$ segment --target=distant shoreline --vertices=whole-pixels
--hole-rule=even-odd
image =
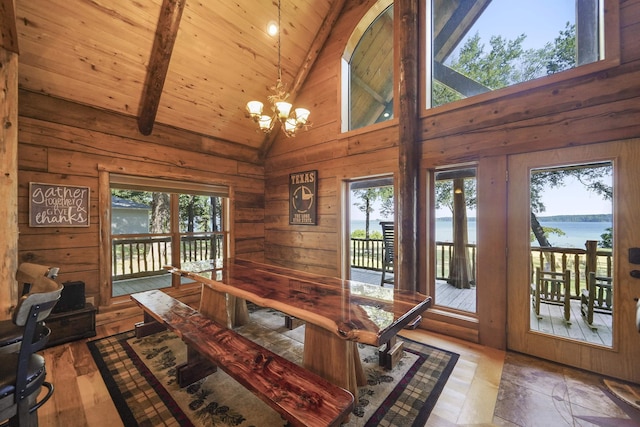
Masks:
[[[612,222],[612,214],[585,214],[583,215],[564,215],[542,216],[537,216],[538,222]],[[438,221],[452,222],[452,217],[442,217],[435,219]],[[467,221],[475,221],[475,217],[469,217]]]

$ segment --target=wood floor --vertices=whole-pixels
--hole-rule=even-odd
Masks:
[[[458,353],[460,358],[426,426],[547,426],[581,426],[585,425],[608,426],[639,425],[631,419],[638,414],[627,415],[603,389],[601,377],[521,355],[493,349],[419,330],[402,332],[406,337]],[[88,349],[85,339],[50,348],[44,351],[49,379],[56,387],[53,397],[39,411],[40,426],[71,427],[97,426],[118,427],[123,425]],[[142,319],[142,315],[99,326],[97,338],[132,329],[134,323]],[[571,391],[577,389],[580,395],[573,395]]]

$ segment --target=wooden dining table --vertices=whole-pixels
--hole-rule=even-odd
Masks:
[[[380,364],[390,368],[402,352],[402,341],[396,339],[399,331],[406,327],[415,327],[421,318],[421,314],[431,306],[432,297],[416,292],[402,290],[295,270],[283,267],[235,258],[225,260],[222,269],[203,272],[191,272],[170,266],[164,267],[174,274],[189,278],[203,284],[200,312],[221,324],[231,328],[247,322],[249,317],[245,301],[280,311],[286,315],[305,321],[303,364],[305,368],[350,391],[357,397],[357,387],[367,384],[357,347],[358,343],[379,347]]]

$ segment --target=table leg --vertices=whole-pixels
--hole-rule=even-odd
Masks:
[[[204,315],[219,324],[231,329],[236,326],[240,326],[249,322],[249,316],[246,302],[244,299],[216,291],[203,283],[201,302],[199,311]]]
[[[366,379],[359,355],[356,342],[343,339],[323,328],[307,322],[305,326],[305,336],[303,362],[306,368],[333,383],[351,392],[357,402],[358,394],[358,386],[366,386]]]

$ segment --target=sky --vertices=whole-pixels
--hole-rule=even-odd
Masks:
[[[574,24],[575,18],[575,0],[538,0],[534,1],[514,0],[492,0],[483,14],[476,22],[469,35],[474,35],[477,30],[482,40],[487,44],[491,35],[497,35],[496,27],[500,29],[499,34],[511,40],[524,33],[527,37],[522,45],[526,48],[540,48],[547,42],[552,41],[565,27],[567,20]]]
[[[592,214],[608,214],[612,213],[612,202],[605,200],[600,196],[586,190],[583,185],[574,180],[567,180],[565,186],[546,190],[543,196],[542,201],[547,209],[538,216],[569,215]],[[365,214],[352,204],[350,214],[352,220],[365,220]],[[374,204],[374,211],[371,215],[371,220],[374,221],[380,219],[391,219],[382,217],[379,212],[380,204]],[[441,209],[436,212],[436,217],[451,217],[451,212],[447,209]],[[469,211],[467,215],[471,217],[475,216],[475,211]]]

